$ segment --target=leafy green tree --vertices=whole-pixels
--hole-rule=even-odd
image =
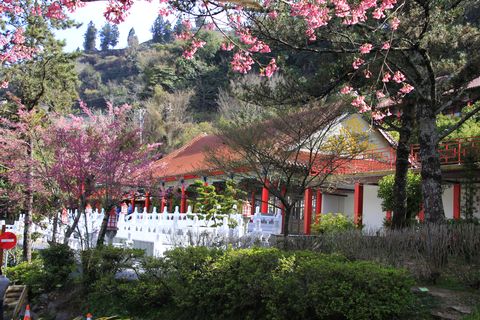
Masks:
[[[90,21],[84,36],[84,50],[87,51],[92,51],[96,50],[96,42],[97,30],[93,22],[91,21]]]
[[[480,114],[475,115],[461,124],[456,130],[452,131],[449,135],[444,138],[447,140],[451,139],[477,137],[480,136]],[[437,126],[439,133],[440,133],[452,127],[458,123],[465,115],[474,110],[477,105],[480,105],[480,101],[474,104],[465,108],[459,112],[455,114],[440,114],[437,119]]]
[[[421,178],[419,174],[409,171],[407,175],[407,182],[406,193],[407,213],[406,217],[393,216],[393,219],[398,219],[403,227],[410,225],[413,221],[417,213],[419,212],[422,201]],[[378,197],[382,199],[382,209],[386,211],[394,211],[396,203],[394,194],[395,194],[394,184],[395,180],[395,176],[394,174],[383,177],[379,182]]]

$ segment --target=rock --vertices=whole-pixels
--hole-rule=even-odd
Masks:
[[[463,314],[470,314],[472,313],[472,309],[471,308],[466,306],[459,305],[457,306],[450,306],[451,310],[452,308],[453,310]]]
[[[463,317],[455,313],[451,313],[444,311],[435,311],[430,314],[435,318],[433,319],[444,320],[459,320]]]

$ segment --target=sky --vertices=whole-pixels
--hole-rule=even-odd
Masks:
[[[128,32],[133,26],[140,43],[151,39],[152,37],[150,30],[152,25],[158,14],[158,10],[159,4],[157,0],[151,3],[144,1],[135,1],[125,22],[118,25],[120,33],[119,43],[115,48],[126,48]],[[106,22],[103,14],[108,1],[88,2],[85,7],[79,9],[69,16],[83,25],[77,29],[75,28],[56,32],[57,38],[66,40],[66,44],[65,51],[71,52],[78,48],[83,49],[84,36],[88,23],[92,20],[98,31]],[[99,48],[99,38],[97,35],[97,48]]]

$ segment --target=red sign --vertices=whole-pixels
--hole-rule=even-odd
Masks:
[[[11,249],[15,247],[17,242],[17,238],[15,234],[11,232],[4,232],[4,233],[0,235],[0,249],[4,249],[7,250]]]

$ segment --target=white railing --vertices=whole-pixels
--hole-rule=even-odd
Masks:
[[[200,245],[206,245],[216,242],[231,239],[239,239],[243,237],[251,237],[263,241],[267,241],[271,234],[280,234],[282,221],[281,214],[261,214],[258,206],[253,216],[246,216],[236,213],[221,218],[206,219],[204,214],[192,213],[190,206],[186,213],[180,213],[177,206],[172,214],[166,211],[159,213],[154,207],[152,212],[148,213],[145,207],[142,213],[136,210],[130,214],[121,213],[111,216],[107,233],[108,242],[116,246],[139,248],[146,249],[147,253],[156,256],[162,255],[164,251],[177,246]],[[82,249],[95,246],[104,215],[104,211],[94,210],[81,215],[77,229],[68,242],[73,249]],[[34,224],[33,231],[40,232],[40,238],[36,244],[46,243],[52,239],[53,229],[53,223],[46,219],[42,223]],[[72,224],[77,211],[68,211],[67,216],[57,229],[57,241],[63,242],[63,236],[68,226]],[[23,216],[19,220],[6,228],[18,235],[23,234]],[[62,220],[61,213],[58,221]],[[237,212],[235,207],[233,212]]]

